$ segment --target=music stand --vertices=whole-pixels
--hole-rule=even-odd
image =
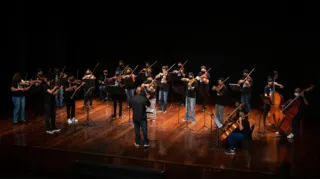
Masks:
[[[176,119],[178,119],[176,124],[179,124],[180,118],[180,109],[181,107],[179,103],[178,105],[178,118]]]
[[[87,99],[86,103],[87,111],[86,109],[87,113],[87,117],[85,122],[84,123],[85,127],[93,126],[96,125],[92,119],[90,117],[90,107],[91,106],[87,105],[88,101]],[[90,87],[85,95],[86,98],[94,88],[95,87]]]
[[[206,121],[205,115],[206,117],[205,113],[206,111],[206,107],[203,112],[203,117],[204,123],[202,127],[196,132],[198,132],[203,129],[205,128],[209,129],[206,125],[205,121]]]
[[[240,92],[240,85],[239,84],[229,83],[229,85],[232,91],[236,92]]]
[[[222,150],[221,147],[221,143],[219,139],[220,134],[218,128],[215,130],[215,144],[213,141],[213,131],[212,129],[214,117],[215,117],[213,113],[211,115],[210,113],[211,121],[210,131],[211,141],[210,139],[211,143],[211,150],[221,151]]]

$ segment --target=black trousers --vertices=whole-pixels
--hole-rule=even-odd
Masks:
[[[50,104],[45,104],[44,106],[46,114],[45,123],[47,132],[48,131],[55,130],[56,128],[55,122],[56,120],[56,104],[54,103]]]
[[[67,118],[67,119],[71,119],[75,117],[75,100],[73,99],[67,98],[65,101],[66,106]]]
[[[201,84],[199,88],[200,98],[200,99],[202,102],[202,108],[205,108],[208,100],[209,95],[208,93],[209,89],[209,85]]]
[[[265,126],[267,116],[269,111],[270,111],[271,106],[268,104],[264,104],[263,111],[263,118],[264,124]]]
[[[114,107],[114,111],[113,116],[116,117],[117,106],[117,102],[119,105],[119,115],[121,118],[122,114],[122,100],[113,100]]]

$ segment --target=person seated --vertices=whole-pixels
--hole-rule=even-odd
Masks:
[[[225,153],[229,155],[234,155],[235,153],[235,146],[241,142],[245,140],[248,140],[250,137],[251,132],[250,125],[248,118],[248,110],[244,109],[240,112],[239,123],[239,127],[232,133],[228,136],[229,148]]]

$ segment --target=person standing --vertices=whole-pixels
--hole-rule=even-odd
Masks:
[[[153,79],[151,75],[150,74],[147,78],[147,82],[146,80],[141,86],[143,88],[144,88],[145,95],[148,96],[149,94],[150,98],[149,96],[150,105],[149,109],[153,111],[152,114],[152,121],[154,122],[156,119],[156,109],[155,111],[156,105],[156,92],[157,86]]]
[[[247,107],[248,113],[251,111],[251,96],[253,81],[251,77],[249,76],[249,72],[246,68],[244,71],[243,69],[243,79],[240,80],[239,79],[238,84],[242,86],[241,91],[241,103],[245,103]]]
[[[37,71],[37,73],[32,76],[30,80],[30,82],[31,80],[34,84],[30,91],[31,93],[32,102],[32,106],[33,116],[41,116],[43,113],[42,109],[43,99],[43,93],[44,95],[43,87],[42,85],[45,77],[41,68],[40,67]]]
[[[164,114],[166,113],[167,105],[167,100],[169,91],[168,76],[169,75],[167,71],[168,70],[168,66],[163,66],[162,69],[162,73],[159,73],[155,78],[155,79],[159,79],[161,78],[160,82],[159,99],[159,112],[163,112]]]
[[[33,84],[31,82],[30,86],[26,87],[25,88],[26,83],[27,82],[23,81],[20,73],[16,73],[13,75],[11,87],[13,106],[14,104],[13,119],[13,124],[18,124],[18,120],[19,114],[20,112],[20,119],[22,123],[26,123],[25,116],[25,94],[24,92],[30,89]]]
[[[200,83],[199,88],[200,95],[202,103],[202,111],[205,111],[207,102],[209,95],[208,93],[209,89],[209,83],[210,75],[207,71],[207,70],[206,66],[201,66],[201,71],[196,78]]]
[[[92,74],[91,70],[87,69],[85,75],[82,79],[85,83],[84,90],[84,106],[82,107],[86,107],[87,103],[88,99],[90,103],[90,109],[92,106],[92,92],[95,86],[95,81],[96,77]]]
[[[46,132],[48,134],[53,134],[61,131],[58,129],[56,127],[56,111],[55,96],[57,95],[58,91],[61,87],[54,84],[54,80],[53,79],[49,77],[49,78],[44,80],[47,82],[43,85],[44,89],[44,106],[46,114],[45,122]]]
[[[182,121],[187,121],[191,118],[193,124],[195,124],[196,120],[195,116],[196,98],[196,94],[197,82],[194,78],[194,74],[191,72],[189,72],[188,77],[189,78],[183,78],[180,80],[187,82],[186,102],[186,112],[185,119]]]
[[[215,119],[216,125],[219,128],[223,125],[224,121],[224,107],[226,104],[226,95],[227,89],[224,83],[224,79],[222,78],[221,77],[218,81],[218,86],[213,86],[212,89],[213,90],[217,92],[216,102],[215,107],[215,116],[218,120],[217,122]]]
[[[66,105],[67,118],[67,122],[69,125],[75,123],[79,122],[77,121],[79,120],[75,119],[75,99],[73,96],[75,90],[78,90],[77,87],[78,84],[75,79],[74,75],[70,74],[69,75],[68,80],[66,84],[63,87],[65,92],[64,93],[64,97]],[[72,97],[74,98],[71,98]]]
[[[129,103],[130,99],[134,96],[135,85],[135,81],[136,77],[133,73],[132,75],[132,70],[129,66],[125,71],[125,75],[122,76],[124,83],[124,85],[126,96]]]
[[[134,145],[137,147],[139,147],[141,139],[140,138],[140,128],[141,128],[143,133],[144,147],[148,147],[149,146],[148,133],[147,115],[146,114],[147,107],[150,107],[150,101],[147,99],[151,96],[149,95],[146,96],[146,97],[142,95],[142,89],[141,87],[137,87],[136,92],[136,96],[130,99],[129,104],[129,105],[133,110],[133,119],[135,134],[135,140]]]
[[[100,77],[98,83],[99,81],[100,86],[99,84],[99,92],[100,100],[105,100],[105,92],[104,92],[106,85],[106,83],[108,79],[107,75],[108,77],[108,71],[109,70],[105,69],[104,68],[103,73]]]

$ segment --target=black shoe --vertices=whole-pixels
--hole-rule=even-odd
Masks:
[[[112,118],[116,118],[116,115],[114,114],[113,113]]]

